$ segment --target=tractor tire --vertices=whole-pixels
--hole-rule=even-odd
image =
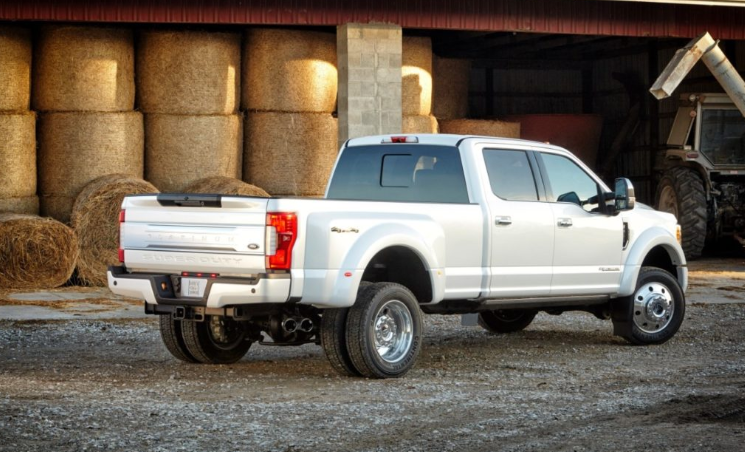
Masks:
[[[700,257],[705,244],[707,232],[707,204],[703,180],[696,170],[684,167],[675,167],[666,171],[659,183],[656,194],[656,208],[661,211],[671,213],[676,216],[681,227],[682,237],[682,247],[687,259],[692,260]]]

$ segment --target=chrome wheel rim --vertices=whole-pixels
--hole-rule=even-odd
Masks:
[[[672,186],[665,186],[661,192],[659,201],[658,210],[669,213],[673,214],[678,219],[678,208],[677,197],[675,191]]]
[[[402,302],[398,300],[390,300],[380,307],[375,316],[373,324],[373,334],[376,353],[384,361],[391,364],[401,361],[408,353],[411,347],[414,335],[412,314],[406,305]]]
[[[231,350],[243,341],[245,336],[244,332],[236,322],[216,316],[211,316],[209,321],[208,330],[210,340],[215,347],[224,350]]]
[[[644,284],[644,285],[638,289],[634,295],[634,310],[633,317],[635,325],[643,332],[651,334],[657,333],[663,330],[669,325],[672,320],[674,309],[674,302],[669,288],[663,284],[656,282]]]

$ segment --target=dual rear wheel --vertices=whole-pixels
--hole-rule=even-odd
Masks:
[[[169,352],[176,358],[182,361],[192,363],[221,364],[231,364],[241,359],[248,351],[252,343],[249,339],[247,333],[238,322],[230,318],[215,316],[207,316],[203,322],[176,320],[170,315],[160,315],[160,331],[163,342]]]
[[[341,374],[371,378],[394,378],[403,376],[413,367],[421,350],[423,335],[423,326],[422,315],[415,297],[405,286],[394,283],[361,284],[355,305],[351,308],[329,309],[324,311],[321,327],[321,342],[331,365]]]

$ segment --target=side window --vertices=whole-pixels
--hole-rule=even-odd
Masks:
[[[551,202],[571,202],[582,206],[585,210],[590,211],[597,207],[597,204],[587,204],[588,199],[597,195],[597,184],[584,170],[571,160],[565,157],[552,154],[542,153],[541,155],[545,167],[550,188],[547,199]]]
[[[514,150],[501,150],[485,149],[483,155],[492,191],[497,196],[502,199],[514,201],[538,201],[538,196],[534,178],[526,152]]]

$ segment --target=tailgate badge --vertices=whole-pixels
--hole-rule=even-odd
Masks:
[[[252,243],[248,245],[248,248],[252,250],[256,250],[259,249],[259,245],[254,243]]]

